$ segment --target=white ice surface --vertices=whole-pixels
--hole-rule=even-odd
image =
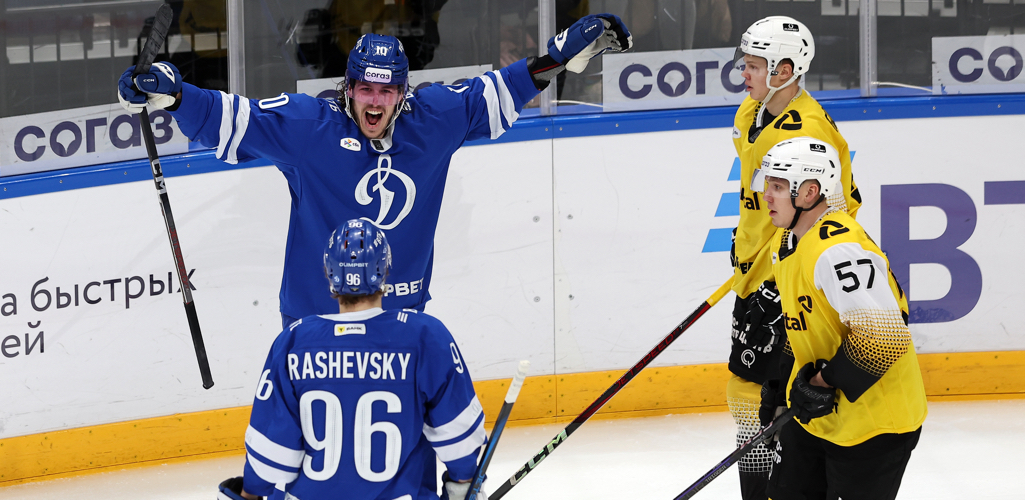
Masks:
[[[506,495],[507,500],[546,499],[672,499],[732,451],[734,427],[727,412],[587,422],[534,471]],[[1025,400],[931,403],[919,446],[912,455],[898,500],[989,499],[1024,499],[1025,495],[1020,487],[1025,441]],[[0,498],[26,500],[71,498],[85,500],[158,499],[211,500],[216,497],[216,485],[223,479],[242,473],[243,455],[134,468],[0,488]],[[490,469],[486,490],[492,492],[564,426],[546,425],[506,429]],[[700,492],[696,499],[740,499],[737,474],[732,468]]]

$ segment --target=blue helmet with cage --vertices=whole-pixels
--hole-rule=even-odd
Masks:
[[[370,295],[384,289],[386,278],[391,267],[392,258],[389,244],[383,231],[367,220],[353,219],[342,224],[332,233],[324,252],[324,266],[332,294],[353,296]]]
[[[347,67],[342,89],[346,112],[354,120],[349,92],[357,81],[399,86],[399,100],[396,106],[396,112],[392,117],[392,124],[397,117],[408,90],[409,63],[401,42],[392,36],[371,33],[362,35],[348,54]]]

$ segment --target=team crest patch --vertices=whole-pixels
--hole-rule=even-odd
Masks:
[[[741,132],[737,127],[733,127],[732,134],[733,139],[737,139],[741,137]]]
[[[345,138],[341,140],[340,146],[348,150],[355,151],[361,151],[361,144],[358,140],[351,138]]]
[[[364,324],[335,324],[334,336],[355,335],[366,335],[366,329]]]

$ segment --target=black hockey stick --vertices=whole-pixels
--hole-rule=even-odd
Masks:
[[[706,486],[749,452],[755,447],[768,439],[784,425],[791,421],[797,413],[797,409],[791,408],[772,421],[769,425],[762,429],[698,480],[677,496],[673,500],[684,500],[692,498],[695,494]]]
[[[536,454],[490,496],[488,500],[499,500],[514,486],[541,463],[546,458],[579,427],[601,408],[644,368],[649,364],[686,330],[730,291],[733,281],[732,275],[725,283],[650,351],[636,364],[623,375]]]
[[[518,395],[530,364],[528,360],[524,360],[519,363],[518,370],[510,385],[502,407],[496,421],[490,438],[485,449],[466,496],[464,500],[475,500],[480,491],[488,467],[510,414]]]
[[[141,128],[148,155],[155,184],[159,197],[163,216],[180,283],[183,300],[200,370],[204,388],[209,389],[214,385],[196,310],[193,300],[187,270],[184,263],[168,196],[149,118],[148,112],[144,106],[140,114]],[[163,45],[173,16],[171,6],[165,3],[158,8],[149,36],[139,56],[133,77],[148,72],[157,54]]]

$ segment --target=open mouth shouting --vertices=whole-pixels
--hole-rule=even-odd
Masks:
[[[368,109],[363,112],[364,122],[369,130],[374,131],[378,130],[382,126],[383,110],[372,110]]]

